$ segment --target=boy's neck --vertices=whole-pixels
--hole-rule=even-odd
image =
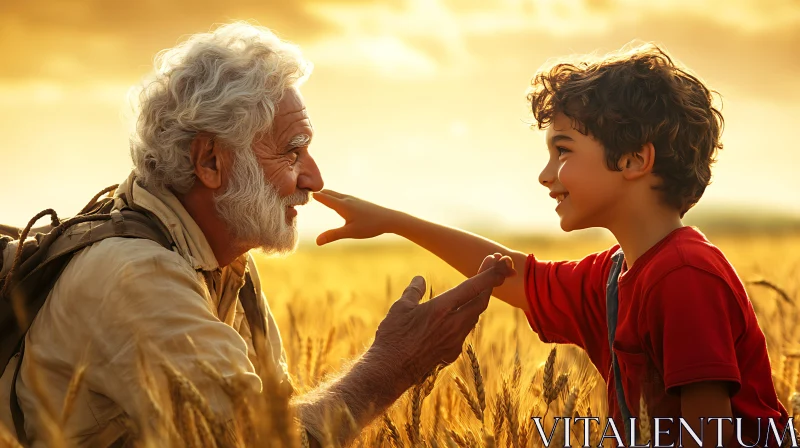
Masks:
[[[628,269],[632,268],[635,262],[646,252],[674,230],[684,227],[679,215],[675,210],[665,210],[661,208],[657,210],[634,210],[631,215],[623,217],[615,222],[609,229],[615,237],[625,255],[625,261]]]

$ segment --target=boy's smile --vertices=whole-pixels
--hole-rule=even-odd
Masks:
[[[550,196],[556,199],[558,205],[559,205],[568,197],[569,193],[563,193],[555,192],[551,191]]]

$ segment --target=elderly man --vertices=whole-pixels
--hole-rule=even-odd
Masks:
[[[261,388],[253,339],[238,296],[249,271],[264,310],[268,360],[282,380],[288,382],[285,356],[278,331],[263,294],[249,250],[257,248],[269,253],[288,254],[297,246],[296,207],[308,203],[311,193],[323,189],[321,174],[309,151],[314,132],[298,88],[310,69],[295,47],[278,39],[267,29],[236,22],[196,36],[159,56],[154,79],[142,89],[137,129],[130,147],[135,169],[117,191],[160,222],[175,244],[172,252],[147,239],[109,238],[80,251],[64,270],[26,336],[26,352],[15,388],[25,419],[25,432],[35,445],[46,445],[46,421],[40,417],[38,397],[42,392],[56,404],[64,398],[73,370],[84,361],[88,362],[84,382],[88,393],[80,394],[65,428],[67,436],[78,445],[110,446],[126,438],[125,418],[142,421],[142,389],[137,370],[138,341],[145,339],[195,384],[214,410],[229,422],[234,416],[227,396],[197,369],[197,361],[206,361],[226,377],[236,377],[256,392]],[[366,425],[436,365],[455,361],[464,341],[488,303],[491,289],[514,271],[498,268],[497,259],[488,256],[477,276],[424,304],[419,304],[426,284],[416,276],[379,326],[373,345],[336,381],[293,402],[314,447],[323,435],[323,415],[336,404],[344,404],[359,424]],[[357,435],[347,426],[338,431],[345,444]]]

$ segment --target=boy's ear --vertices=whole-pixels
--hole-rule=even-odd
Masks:
[[[212,135],[204,133],[199,133],[192,141],[190,145],[190,155],[193,166],[196,179],[207,188],[214,190],[218,189],[223,183],[224,148]]]
[[[642,177],[652,172],[655,159],[655,149],[653,144],[649,142],[641,146],[640,150],[624,155],[620,161],[620,167],[625,178],[629,180],[634,180]]]

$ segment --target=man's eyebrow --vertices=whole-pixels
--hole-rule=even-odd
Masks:
[[[311,140],[310,136],[306,134],[297,134],[288,142],[285,148],[288,151],[297,148],[308,146]]]
[[[559,134],[554,136],[550,138],[549,145],[551,146],[555,146],[555,144],[561,141],[573,141],[575,140],[566,135],[562,134]]]

